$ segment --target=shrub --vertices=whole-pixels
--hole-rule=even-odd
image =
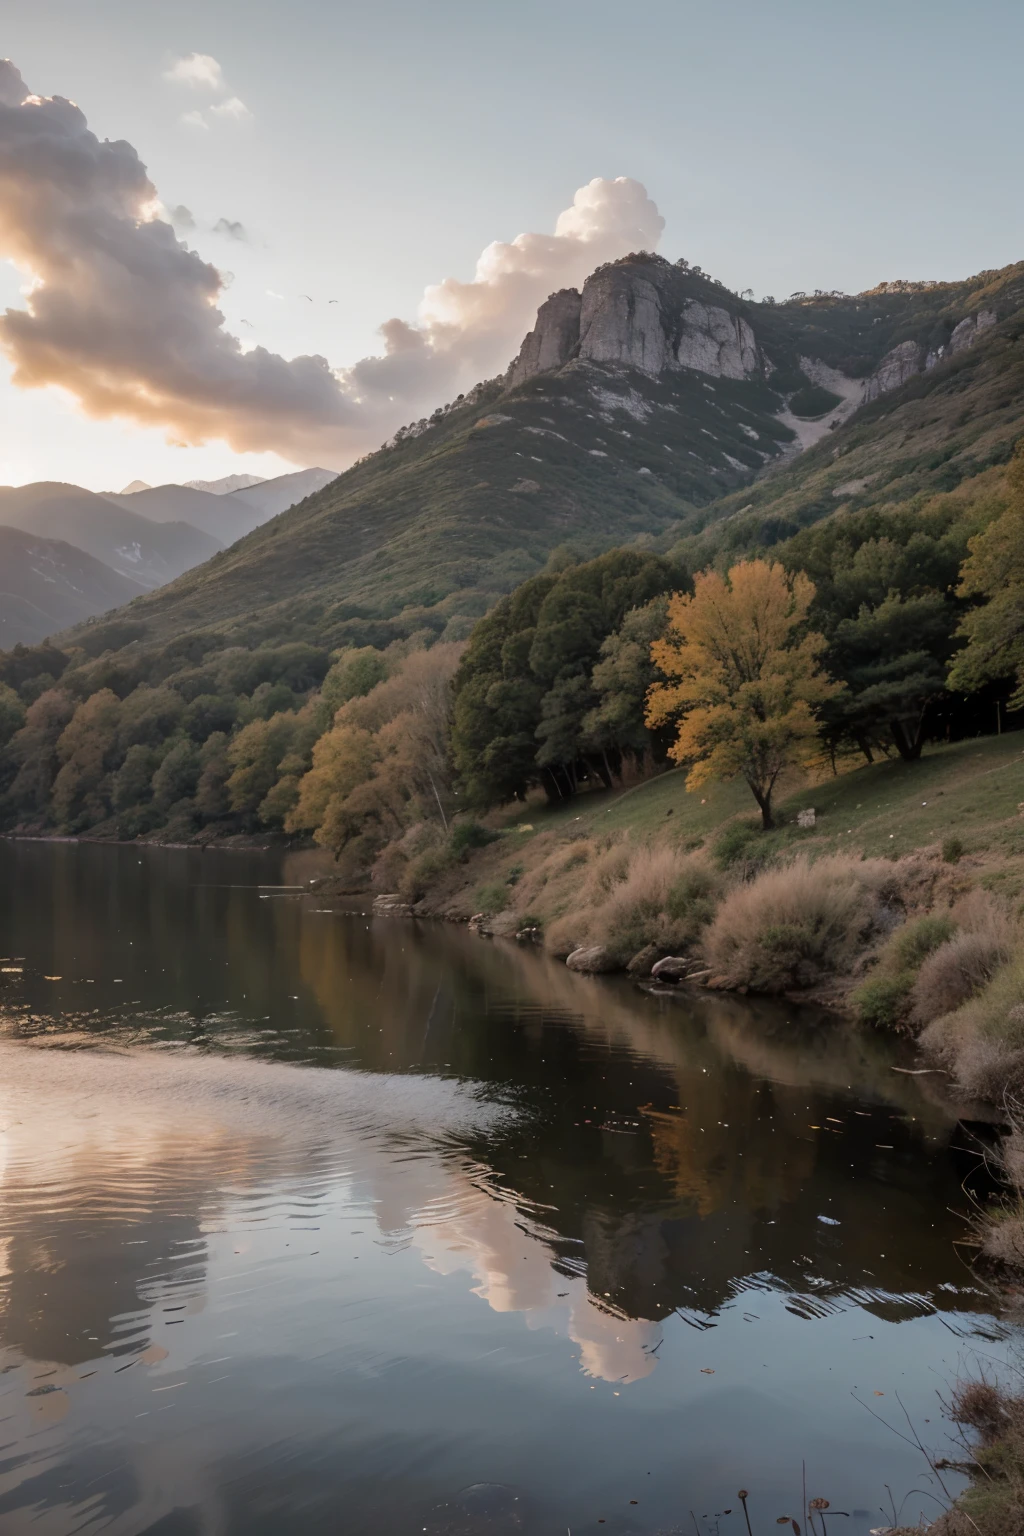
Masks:
[[[727,984],[770,993],[811,986],[828,976],[845,970],[874,929],[878,914],[878,892],[889,873],[882,861],[856,861],[835,855],[812,864],[802,858],[783,868],[768,871],[730,892],[720,907],[704,941],[707,962]]]
[[[998,969],[983,989],[957,1009],[932,1021],[921,1034],[922,1044],[951,1070],[963,1090],[969,1095],[1002,1103],[1008,1094],[1024,1092],[1024,963],[1024,948],[1017,947],[1008,962]]]
[[[910,971],[915,973],[927,957],[953,936],[957,926],[950,915],[930,914],[907,923],[894,932],[886,948],[882,963],[893,972]]]
[[[427,850],[409,862],[401,873],[397,883],[399,892],[407,902],[416,902],[427,894],[434,882],[449,870],[454,861],[446,848],[433,848]]]
[[[750,821],[735,821],[728,824],[714,842],[712,856],[717,867],[724,871],[748,859],[752,848],[763,834],[760,828]]]
[[[954,935],[957,926],[950,916],[929,914],[901,926],[891,935],[880,957],[877,971],[855,990],[851,999],[861,1021],[879,1027],[894,1029],[907,1025],[912,1007],[913,992],[918,972],[923,962]]]
[[[1000,966],[1009,959],[1010,948],[1005,935],[997,928],[990,932],[960,931],[936,949],[924,960],[913,986],[911,1019],[916,1025],[923,1026],[944,1014],[952,1012],[982,990]]]
[[[509,905],[510,893],[506,884],[501,882],[494,882],[478,887],[475,902],[478,910],[488,916],[492,916],[504,910]]]
[[[861,1021],[878,1027],[899,1028],[905,1020],[914,979],[911,973],[903,972],[895,974],[876,974],[863,983],[853,994],[852,1000]]]
[[[464,862],[470,851],[486,846],[499,838],[500,834],[474,820],[466,820],[458,823],[453,827],[448,839],[448,847],[452,856]]]
[[[957,864],[963,856],[966,851],[963,841],[957,836],[950,836],[943,841],[941,851],[943,861],[949,864]]]
[[[603,944],[622,964],[652,942],[666,952],[692,944],[712,916],[722,882],[716,871],[698,856],[682,853],[671,845],[656,848],[646,845],[633,848],[622,842],[606,849],[593,859],[581,889],[576,893],[571,910],[549,926],[545,940],[556,953],[568,953],[570,948],[583,943]]]

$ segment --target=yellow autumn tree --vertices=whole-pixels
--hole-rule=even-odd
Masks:
[[[818,664],[826,640],[805,628],[815,586],[803,572],[790,577],[780,564],[753,559],[733,566],[726,577],[710,570],[695,576],[693,596],[676,594],[670,602],[667,636],[652,645],[652,660],[669,681],[652,685],[647,698],[646,724],[655,728],[678,720],[678,736],[669,751],[675,762],[691,764],[686,786],[690,791],[714,779],[745,778],[760,808],[764,829],[772,828],[772,795],[783,769],[810,756],[818,734],[814,709],[841,690]]]

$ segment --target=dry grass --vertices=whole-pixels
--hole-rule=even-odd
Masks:
[[[835,856],[810,863],[802,858],[783,868],[770,870],[731,891],[720,906],[703,944],[705,956],[721,985],[772,993],[815,986],[826,978],[847,971],[883,921],[884,902],[893,890],[894,866],[883,860],[858,860]]]
[[[559,953],[583,943],[604,945],[618,963],[625,965],[631,957],[652,943],[666,953],[690,948],[711,916],[723,888],[723,879],[701,855],[683,853],[671,846],[631,846],[619,843],[594,857],[578,887],[578,899],[571,910],[550,925],[546,936],[549,947]]]
[[[1007,933],[960,930],[924,960],[910,994],[912,1024],[922,1028],[944,1014],[952,1012],[983,990],[998,970],[1010,957],[1011,941],[1007,922]]]
[[[954,1011],[945,1014],[930,1023],[921,1035],[921,1045],[951,1070],[962,1090],[971,1096],[1002,1102],[1007,1094],[1018,1095],[1024,1091],[1024,970],[1024,947],[1018,947],[1004,966],[997,970],[983,990]]]

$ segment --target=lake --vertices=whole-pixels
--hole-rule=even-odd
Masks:
[[[624,980],[580,977],[533,948],[479,938],[455,926],[356,916],[309,890],[316,856],[0,841],[0,1528],[5,1536],[398,1533],[746,1536],[742,1487],[754,1536],[801,1512],[803,1495],[829,1498],[828,1536],[936,1514],[943,1494],[907,1423],[936,1455],[958,1455],[940,1405],[956,1376],[1014,1347],[960,1246],[980,1145],[943,1102],[937,1079],[893,1071],[908,1060],[891,1041],[789,1007],[709,994],[654,996]]]

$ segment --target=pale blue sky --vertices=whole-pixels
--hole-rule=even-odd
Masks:
[[[893,277],[953,278],[1024,257],[1020,163],[1024,109],[1020,85],[1024,8],[1007,0],[858,0],[778,0],[653,0],[632,7],[595,0],[328,3],[319,0],[0,0],[0,43],[35,92],[73,97],[101,137],[126,138],[144,159],[165,205],[187,204],[199,223],[189,241],[235,278],[224,305],[233,329],[287,355],[320,351],[339,367],[379,349],[375,328],[391,314],[413,319],[424,285],[450,275],[469,279],[482,247],[525,230],[548,231],[577,188],[594,177],[630,176],[642,182],[667,221],[661,251],[689,257],[734,286],[783,295],[801,287],[859,289]],[[234,454],[222,445],[171,449],[158,431],[86,420],[54,390],[21,395],[0,386],[0,483],[59,477],[107,489],[132,478],[182,479],[245,467],[269,474],[291,467],[272,456]],[[162,77],[175,58],[194,52],[212,55],[252,117],[192,128],[182,115],[209,102]],[[218,218],[242,221],[251,238],[242,244],[211,232]],[[19,304],[19,277],[0,267],[0,304]]]

